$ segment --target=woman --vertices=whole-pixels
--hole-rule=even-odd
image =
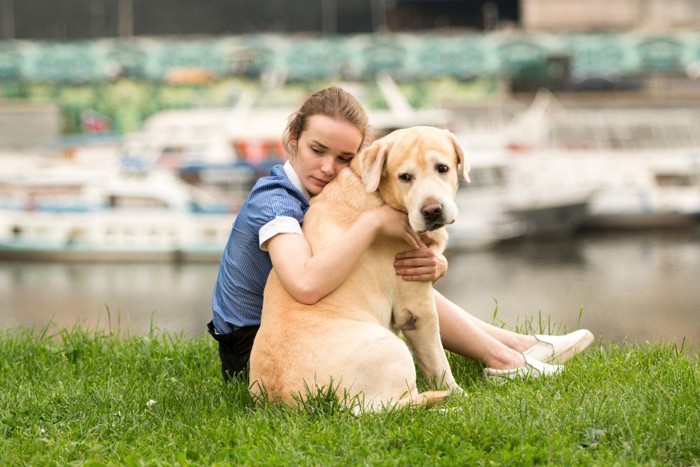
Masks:
[[[396,256],[395,270],[404,280],[435,281],[444,275],[447,269],[446,259],[426,246],[408,226],[406,214],[386,206],[364,213],[354,223],[337,241],[343,248],[330,248],[312,253],[300,227],[310,198],[318,194],[353,158],[365,143],[369,126],[366,114],[360,103],[348,93],[336,87],[329,87],[310,96],[290,119],[284,135],[284,145],[290,159],[283,165],[274,166],[269,177],[261,178],[253,188],[237,217],[223,255],[213,293],[213,320],[208,324],[209,331],[218,342],[224,379],[245,371],[260,321],[264,286],[273,265],[287,291],[300,303],[313,304],[335,289],[348,275],[363,251],[381,234],[404,239],[412,249]],[[444,348],[484,363],[486,376],[511,378],[523,375],[555,374],[562,370],[562,366],[546,364],[542,360],[562,362],[589,345],[594,337],[585,329],[563,336],[527,336],[498,328],[475,318],[435,291],[442,340]]]

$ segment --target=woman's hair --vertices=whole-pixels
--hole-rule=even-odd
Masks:
[[[298,141],[301,135],[307,126],[308,119],[315,115],[323,115],[349,123],[356,127],[361,133],[363,138],[361,145],[365,142],[369,127],[368,117],[361,103],[349,93],[338,87],[331,86],[316,92],[307,98],[298,110],[290,116],[283,137],[283,145],[288,154],[292,154],[291,141]]]

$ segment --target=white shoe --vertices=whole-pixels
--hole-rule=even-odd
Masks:
[[[593,342],[594,338],[593,334],[589,331],[585,329],[581,329],[574,332],[561,336],[539,335],[534,336],[538,342],[528,349],[523,352],[523,354],[537,360],[547,363],[563,363],[584,350]]]
[[[519,378],[531,377],[536,378],[544,376],[552,376],[561,373],[565,368],[560,365],[552,365],[542,362],[523,354],[525,361],[525,365],[519,368],[504,370],[500,370],[489,368],[484,368],[483,372],[484,376],[495,381],[511,380]]]

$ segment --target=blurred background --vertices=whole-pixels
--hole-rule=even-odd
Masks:
[[[331,84],[344,87],[364,103],[377,136],[401,127],[424,124],[448,128],[457,136],[472,162],[471,182],[458,190],[459,220],[450,227],[449,273],[436,287],[475,316],[510,327],[531,324],[537,332],[557,332],[586,326],[603,340],[664,340],[697,349],[700,332],[700,229],[700,0],[297,0],[206,0],[0,0],[0,322],[3,328],[85,326],[146,332],[152,327],[199,336],[210,317],[210,298],[221,252],[238,209],[256,179],[285,158],[279,139],[289,115],[309,93]]]

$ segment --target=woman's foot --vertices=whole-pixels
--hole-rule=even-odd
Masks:
[[[551,365],[537,360],[524,354],[524,365],[517,368],[501,370],[487,367],[483,369],[484,376],[491,381],[502,382],[515,379],[524,378],[537,378],[545,376],[551,376],[559,374],[565,369],[560,365]]]
[[[585,329],[581,329],[574,332],[560,336],[540,335],[534,335],[537,342],[529,348],[523,351],[524,356],[546,363],[563,363],[584,350],[593,342],[594,338],[593,334],[589,331]]]

